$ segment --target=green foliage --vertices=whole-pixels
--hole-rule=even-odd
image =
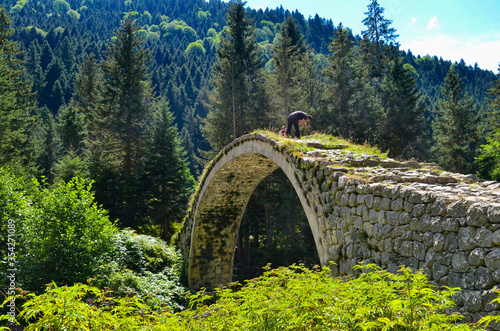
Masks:
[[[478,168],[478,173],[481,178],[492,180],[500,181],[500,128],[492,134],[487,138],[487,144],[482,145],[478,153],[480,155],[476,158],[475,163]]]
[[[7,229],[8,224],[14,223],[16,231],[16,265],[18,269],[18,286],[35,291],[43,289],[44,284],[55,281],[61,284],[72,284],[79,281],[84,281],[88,278],[94,276],[100,264],[106,261],[112,247],[112,237],[116,232],[116,228],[108,219],[107,214],[94,203],[90,188],[83,180],[75,179],[67,183],[61,183],[52,188],[43,187],[34,179],[28,190],[20,179],[18,179],[5,170],[0,171],[0,217],[2,229]],[[6,266],[2,266],[2,273],[5,273]],[[2,241],[7,239],[2,236]]]
[[[264,92],[262,68],[262,63],[255,40],[254,27],[246,12],[243,0],[230,1],[226,24],[221,41],[217,46],[217,62],[214,67],[213,80],[213,90],[209,97],[210,101],[210,111],[205,120],[205,124],[202,130],[213,150],[217,151],[234,139],[254,129],[265,127],[268,122],[267,117],[267,100]]]
[[[20,232],[20,240],[21,253],[19,258],[20,274],[24,288],[38,290],[42,284],[46,284],[52,281],[61,284],[71,284],[84,281],[89,277],[93,276],[99,264],[106,260],[106,255],[111,251],[112,245],[111,237],[117,232],[115,226],[109,221],[105,211],[99,208],[95,203],[89,186],[82,179],[74,179],[67,183],[57,184],[53,189],[43,188],[36,181],[33,183],[32,212],[22,225]]]
[[[80,19],[80,13],[78,13],[78,11],[70,9],[70,10],[67,11],[67,14],[73,19],[77,21]]]
[[[14,29],[10,28],[11,19],[7,13],[4,4],[0,8],[0,124],[0,166],[8,165],[14,168],[24,167],[29,168],[31,160],[32,144],[30,140],[34,122],[33,118],[30,113],[35,109],[34,96],[31,92],[31,85],[24,81],[25,73],[24,63],[18,59],[23,57],[18,42],[11,41],[11,37],[14,33]]]
[[[53,4],[53,8],[58,11],[62,12],[66,12],[70,10],[71,8],[70,4],[64,0],[54,0]]]
[[[184,304],[184,288],[180,285],[181,263],[181,257],[180,253],[160,239],[145,235],[139,235],[130,230],[125,229],[113,237],[113,250],[110,256],[111,262],[102,268],[98,281],[101,287],[109,287],[116,295],[123,296],[133,292],[146,301],[151,300],[150,305],[166,305],[176,310],[182,309]]]
[[[32,322],[25,330],[49,329],[55,324],[61,329],[77,329],[100,330],[106,329],[137,330],[335,330],[472,330],[474,326],[458,323],[464,316],[448,312],[454,305],[451,297],[456,290],[447,288],[437,292],[430,286],[425,275],[420,272],[414,273],[404,266],[394,275],[373,265],[356,268],[365,271],[357,278],[346,281],[330,277],[328,268],[313,271],[299,266],[285,267],[266,271],[262,277],[250,281],[236,292],[231,289],[218,289],[216,293],[199,292],[191,297],[190,309],[173,315],[169,310],[157,311],[137,296],[115,297],[95,287],[80,284],[70,287],[49,287],[43,295],[28,294],[19,317]]]
[[[443,97],[440,101],[440,108],[437,114],[434,124],[436,143],[434,147],[434,153],[440,164],[446,169],[457,172],[466,173],[472,170],[474,155],[478,140],[478,116],[472,110],[473,102],[467,91],[464,91],[463,83],[453,67],[451,67],[441,88]]]
[[[197,42],[193,42],[189,44],[185,51],[186,55],[187,54],[204,55],[206,52],[206,50],[201,43]]]

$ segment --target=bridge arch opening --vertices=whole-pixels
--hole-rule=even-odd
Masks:
[[[187,265],[188,280],[190,288],[212,288],[224,285],[232,281],[234,258],[238,231],[249,200],[256,188],[263,180],[277,169],[281,169],[288,179],[296,192],[308,221],[320,259],[326,256],[319,232],[319,226],[314,208],[310,205],[304,193],[298,177],[301,172],[291,160],[289,156],[276,149],[268,140],[250,139],[244,136],[226,147],[216,158],[208,168],[201,182],[188,218],[188,225],[184,225],[183,247],[189,254]],[[320,260],[321,264],[325,265],[327,261]],[[253,137],[257,135],[247,135]]]
[[[312,232],[300,201],[295,190],[283,171],[279,168],[268,176],[257,186],[248,203],[240,225],[236,246],[233,271],[233,280],[240,281],[257,277],[263,273],[263,267],[269,264],[274,268],[280,266],[286,266],[295,263],[302,263],[309,267],[320,263]]]

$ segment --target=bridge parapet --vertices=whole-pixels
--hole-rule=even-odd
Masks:
[[[203,176],[183,228],[180,238],[187,258],[190,286],[194,288],[219,286],[231,281],[235,244],[240,221],[249,198],[260,181],[277,168],[283,170],[296,190],[310,224],[322,265],[334,260],[333,275],[351,274],[353,265],[361,263],[375,263],[386,269],[395,272],[400,264],[416,269],[423,269],[435,285],[463,288],[455,297],[460,310],[467,313],[468,318],[475,320],[486,314],[500,313],[499,304],[488,304],[496,296],[494,289],[500,282],[500,183],[481,180],[476,177],[444,172],[435,165],[380,159],[375,155],[353,153],[343,149],[326,149],[319,145],[309,152],[301,153],[283,147],[286,141],[276,141],[259,134],[242,136],[225,148],[212,162]]]

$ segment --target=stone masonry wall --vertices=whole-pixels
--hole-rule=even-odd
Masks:
[[[381,160],[375,155],[353,153],[343,149],[326,149],[318,143],[303,141],[318,149],[302,155],[288,152],[280,147],[280,143],[259,135],[246,135],[228,147],[224,154],[244,143],[251,147],[253,141],[269,146],[258,152],[270,158],[271,153],[278,153],[286,159],[287,174],[300,197],[313,231],[322,263],[333,260],[337,265],[332,268],[333,275],[351,274],[353,265],[364,263],[375,263],[395,273],[400,265],[423,270],[434,285],[441,286],[458,287],[462,289],[455,297],[458,308],[470,321],[477,320],[484,315],[500,313],[499,304],[489,304],[496,296],[494,289],[500,282],[500,184],[481,180],[476,177],[444,172],[434,164],[421,164],[414,162],[398,162],[394,160]],[[185,253],[189,248],[195,212],[191,211],[187,218],[182,240]]]

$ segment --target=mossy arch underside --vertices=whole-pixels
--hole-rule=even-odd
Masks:
[[[240,223],[250,197],[259,183],[276,169],[281,168],[292,184],[302,204],[314,237],[319,256],[324,257],[324,249],[319,232],[319,227],[316,214],[308,201],[298,180],[301,171],[292,161],[292,156],[285,154],[280,150],[275,142],[257,134],[250,134],[237,139],[223,149],[206,170],[194,199],[191,210],[187,215],[181,235],[181,242],[187,261],[187,268],[189,287],[194,289],[203,287],[212,288],[227,284],[232,281],[235,245]],[[323,265],[328,261],[320,261]]]

